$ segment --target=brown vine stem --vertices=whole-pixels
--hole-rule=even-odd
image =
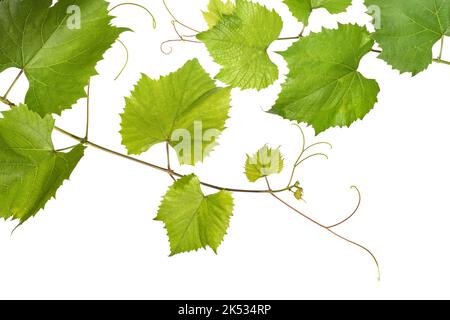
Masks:
[[[279,193],[288,191],[295,186],[289,186],[285,188],[277,190],[272,189],[266,176],[266,180],[268,188],[267,190],[261,190],[239,189],[222,187],[204,182],[200,182],[203,186],[218,190],[222,190],[239,193],[269,194],[286,206],[311,222],[329,232],[335,236],[368,252],[373,259],[376,265],[378,274],[378,279],[380,282],[381,274],[379,264],[377,259],[373,253],[367,248],[339,234],[331,229],[346,222],[356,213],[360,205],[361,197],[359,199],[357,207],[351,215],[344,220],[332,226],[327,227],[298,210],[276,195]],[[55,130],[81,143],[99,150],[124,159],[167,173],[175,180],[175,177],[181,177],[185,176],[170,169],[170,159],[168,153],[168,168],[164,168],[154,164],[132,157],[110,149],[78,136],[63,129],[55,126]],[[16,107],[16,104],[4,98],[0,98],[0,102],[1,102],[11,107]],[[76,145],[70,147],[58,150],[59,151],[63,151],[68,150],[76,146]],[[357,188],[359,196],[361,195]],[[12,231],[16,230],[19,225]]]
[[[304,25],[301,30],[299,34],[299,35],[291,37],[284,37],[276,39],[278,40],[282,40],[280,41],[287,40],[296,40],[301,38],[304,37],[304,33],[306,29],[306,26]]]
[[[323,229],[327,231],[333,235],[347,242],[360,248],[368,253],[372,258],[376,266],[377,270],[377,277],[378,281],[381,281],[381,272],[379,263],[375,255],[366,247],[341,235],[331,229],[335,226],[329,227],[324,225],[305,214],[288,203],[272,192],[270,192],[271,196],[283,204],[287,207],[300,215],[309,221]],[[269,181],[267,177],[265,177],[266,183],[269,191],[271,188]],[[351,216],[341,223],[334,225],[336,226],[341,224],[347,221],[351,218]]]
[[[76,135],[61,128],[55,126],[55,130],[83,144],[118,157],[143,165],[159,171],[171,174],[176,177],[180,178],[184,177],[184,175],[168,169],[149,162],[144,161],[133,157],[110,149],[91,141]],[[221,191],[226,191],[238,193],[251,193],[258,194],[277,193],[281,193],[289,190],[295,187],[293,185],[288,187],[276,190],[264,190],[248,189],[234,188],[224,187],[209,183],[201,181],[201,185],[213,189]],[[0,102],[12,108],[17,106],[16,104],[9,100],[3,97],[0,97]],[[67,150],[71,148],[65,148],[61,150]]]
[[[175,177],[181,178],[185,176],[184,175],[160,166],[138,159],[116,151],[107,148],[88,140],[87,141],[80,137],[65,130],[55,126],[55,130],[65,135],[86,145],[94,148],[121,158],[126,159],[131,161],[172,175]],[[294,186],[286,188],[270,191],[272,190],[260,190],[244,189],[223,187],[208,183],[204,182],[201,182],[202,185],[216,190],[221,190],[239,193],[279,193],[287,191]]]
[[[5,98],[0,96],[0,102],[1,102],[6,105],[10,107],[15,107],[16,105],[7,99]]]

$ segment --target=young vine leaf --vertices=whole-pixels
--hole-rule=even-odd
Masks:
[[[398,70],[402,73],[406,72],[410,72],[415,75],[425,70],[432,63],[433,55],[432,50],[434,45],[445,35],[449,35],[450,21],[450,0],[366,0],[367,6],[378,6],[381,11],[381,28],[376,30],[373,37],[380,45],[383,50],[379,57]]]
[[[245,173],[247,177],[250,182],[255,182],[261,178],[269,176],[273,174],[278,174],[282,172],[284,165],[284,160],[282,155],[279,149],[273,149],[265,146],[259,149],[253,156],[247,155],[247,159],[245,165]]]
[[[64,110],[69,108],[79,99],[86,96],[84,89],[91,77],[96,74],[95,66],[102,57],[104,53],[126,29],[111,26],[112,17],[108,15],[107,7],[108,3],[103,0],[60,0],[52,7],[52,0],[2,0],[0,4],[0,72],[13,67],[21,69],[28,78],[29,86],[25,101],[29,108],[42,116],[53,113],[60,114]]]
[[[127,98],[125,110],[122,116],[122,142],[130,154],[140,154],[150,149],[153,145],[167,141],[177,152],[180,163],[193,165],[207,156],[216,144],[217,135],[225,129],[225,123],[228,118],[231,96],[231,88],[217,88],[215,83],[201,66],[196,58],[188,62],[179,70],[158,80],[154,80],[144,75],[135,87],[131,97]],[[184,148],[176,149],[181,139],[183,140]]]
[[[308,25],[310,16],[314,9],[325,8],[329,13],[336,14],[344,12],[352,4],[352,0],[283,0],[286,5],[287,5],[294,16],[301,22],[305,25]]]
[[[208,11],[203,13],[204,18],[210,28],[214,27],[225,15],[230,15],[234,12],[235,8],[235,6],[230,0],[226,0],[226,3],[221,0],[210,0],[209,4],[208,5]]]
[[[28,109],[24,104],[9,111],[3,113],[4,118],[0,120],[0,217],[6,219],[18,219],[22,223],[31,217],[37,214],[56,193],[58,189],[69,177],[84,154],[84,147],[80,145],[75,147],[68,153],[56,152],[52,144],[51,136],[54,126],[54,120],[48,115],[43,119],[36,113]]]
[[[355,121],[364,117],[375,105],[379,91],[379,87],[376,81],[365,78],[357,69],[363,56],[370,52],[374,43],[366,29],[355,25],[340,25],[337,30],[326,30],[299,40],[285,52],[281,53],[288,63],[290,71],[286,81],[282,87],[282,91],[275,105],[270,111],[287,119],[307,123],[313,126],[317,134],[329,128],[336,126],[349,126]]]
[[[231,192],[223,191],[207,196],[204,195],[201,189],[199,179],[194,175],[188,175],[175,182],[164,197],[155,220],[163,222],[168,232],[172,256],[181,253],[200,249],[209,246],[216,253],[226,234],[233,211],[233,198]]]
[[[220,21],[210,30],[198,34],[197,38],[205,44],[214,60],[223,67],[215,78],[233,87],[244,89],[263,89],[275,82],[279,77],[278,67],[271,61],[267,51],[272,42],[277,40],[283,26],[282,19],[275,11],[271,11],[261,5],[244,0],[237,0],[235,12],[231,15],[224,15]]]

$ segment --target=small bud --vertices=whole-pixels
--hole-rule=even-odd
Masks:
[[[302,200],[303,196],[303,189],[301,188],[297,188],[297,189],[294,193],[294,197],[298,200]]]

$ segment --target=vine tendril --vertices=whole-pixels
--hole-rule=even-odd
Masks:
[[[185,38],[195,38],[199,32],[199,31],[196,30],[182,23],[176,18],[172,12],[168,7],[165,1],[163,0],[164,5],[166,9],[170,15],[173,19],[171,22],[173,28],[178,37],[178,39],[170,39],[165,41],[161,43],[160,47],[160,51],[165,55],[169,55],[173,52],[173,48],[169,46],[169,50],[165,50],[165,46],[170,43],[179,42],[200,43],[202,42],[194,40],[188,39]],[[197,33],[194,35],[185,35],[178,31],[177,24],[184,27],[189,30],[190,30]]]
[[[300,215],[309,221],[318,226],[329,232],[335,236],[343,240],[360,248],[368,253],[372,258],[376,266],[377,270],[377,278],[379,282],[381,279],[381,272],[379,263],[375,255],[366,247],[341,235],[336,232],[330,227],[328,227],[314,219],[305,214],[288,203],[274,193],[271,193],[272,196],[287,207]],[[270,191],[271,187],[267,177],[265,177],[266,183]],[[351,216],[344,221],[348,221]],[[359,203],[358,206],[359,209]]]
[[[328,142],[320,142],[314,143],[308,146],[306,144],[306,137],[303,130],[300,125],[296,124],[292,124],[295,126],[300,130],[301,136],[302,145],[300,154],[294,164],[290,177],[288,184],[290,186],[294,178],[297,168],[308,159],[318,156],[322,156],[328,159],[328,155],[324,153],[315,153],[310,155],[306,157],[304,157],[305,153],[310,150],[314,147],[322,145],[326,145],[330,147],[332,150],[333,146]]]
[[[157,25],[156,19],[149,9],[148,9],[144,6],[136,3],[128,2],[124,2],[126,3],[121,3],[113,7],[108,11],[111,12],[116,9],[123,6],[135,6],[140,8],[146,11],[151,17],[153,22],[152,27],[153,25],[153,29],[156,29]]]
[[[165,50],[165,46],[170,43],[183,42],[195,43],[199,44],[202,42],[193,40],[185,39],[169,39],[171,40],[167,40],[161,43],[160,48],[161,52],[166,55],[170,55],[173,51],[173,47],[169,47],[169,51],[167,51]]]
[[[156,19],[149,9],[142,5],[135,3],[129,2],[125,2],[114,6],[110,9],[109,8],[109,13],[118,8],[124,6],[134,6],[142,9],[148,13],[152,19],[152,23],[153,29],[156,29],[157,25]],[[126,60],[124,65],[118,74],[114,79],[115,81],[119,79],[119,78],[125,70],[128,64],[129,60],[129,51],[126,45],[119,39],[117,39],[117,41],[125,50],[126,56]]]
[[[329,229],[334,228],[343,224],[351,219],[358,211],[360,207],[362,199],[361,193],[358,187],[354,186],[352,186],[351,189],[355,189],[357,191],[358,197],[358,202],[356,207],[351,214],[344,219],[337,223],[333,225],[326,227]]]
[[[323,153],[317,153],[310,155],[304,158],[297,163],[296,166],[298,166],[307,160],[309,160],[309,159],[317,156],[321,156],[325,157],[328,161],[329,158],[327,154]]]
[[[330,147],[330,149],[333,149],[333,147],[331,143],[327,142],[316,142],[318,143],[314,143],[310,145],[306,148],[305,147],[305,152],[314,147],[320,145],[326,145]]]
[[[121,75],[122,75],[126,68],[128,64],[129,60],[129,51],[127,47],[124,43],[124,42],[119,39],[117,39],[118,43],[124,48],[126,55],[126,59],[124,64],[120,71],[114,79],[116,81],[118,80]]]
[[[173,24],[176,23],[183,27],[196,33],[200,33],[201,32],[183,23],[175,17],[175,16],[168,6],[166,2],[166,0],[162,0],[163,3],[165,8],[169,14],[171,16],[173,20],[172,22]]]

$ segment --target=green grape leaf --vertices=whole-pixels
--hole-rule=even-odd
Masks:
[[[269,86],[279,78],[278,67],[271,61],[267,51],[272,42],[278,38],[283,25],[282,19],[275,11],[271,11],[261,5],[244,0],[236,0],[236,9],[232,15],[226,15],[210,30],[200,33],[197,37],[200,41],[204,42],[214,60],[223,67],[215,78],[231,86],[243,89],[262,89]]]
[[[225,128],[225,123],[228,118],[231,96],[231,88],[218,88],[196,59],[187,62],[180,70],[154,81],[144,74],[135,87],[131,97],[127,98],[125,110],[122,116],[122,142],[130,154],[140,154],[150,149],[153,145],[167,141],[177,152],[180,163],[193,165],[197,162],[203,160],[212,150],[217,143],[216,139]]]
[[[432,63],[433,55],[432,51],[434,44],[440,40],[445,34],[449,35],[450,21],[450,0],[366,0],[367,6],[376,6],[380,8],[381,17],[380,26],[372,36],[379,44],[383,50],[379,57],[396,69],[402,73],[406,72],[410,72],[415,75],[423,71]]]
[[[331,127],[338,126],[349,126],[355,121],[364,117],[375,105],[379,91],[379,87],[376,81],[365,78],[361,73],[357,71],[362,57],[372,50],[373,41],[365,28],[354,25],[339,25],[338,30],[326,30],[299,40],[285,52],[281,53],[288,63],[290,71],[286,81],[282,87],[282,91],[275,105],[270,111],[287,119],[307,123],[313,126],[317,134]]]
[[[209,246],[216,253],[226,234],[232,214],[233,208],[233,198],[231,193],[226,191],[221,191],[212,195],[206,196],[202,192],[199,179],[194,175],[188,175],[175,182],[164,197],[155,220],[163,222],[168,232],[172,256],[181,253],[200,249]]]
[[[229,0],[226,0],[226,3],[221,0],[210,0],[208,7],[208,11],[203,13],[204,18],[210,28],[214,27],[225,15],[230,15],[234,12],[235,8],[234,4]]]
[[[332,14],[336,14],[340,13],[345,12],[348,7],[352,4],[352,0],[283,0],[286,5],[287,5],[294,16],[301,22],[305,25],[308,25],[309,19],[311,14],[314,9],[324,8],[325,9]]]
[[[60,114],[64,110],[69,108],[79,99],[86,96],[84,88],[88,83],[90,77],[97,74],[95,68],[98,61],[102,59],[103,54],[116,40],[125,29],[116,28],[110,25],[112,17],[108,15],[107,7],[108,3],[103,0],[60,0],[52,7],[52,0],[2,0],[0,4],[0,72],[12,67],[23,70],[29,82],[29,88],[25,101],[29,108],[42,116],[53,113]]]
[[[252,156],[248,155],[245,166],[245,173],[247,177],[250,182],[255,182],[261,178],[269,176],[273,174],[278,174],[282,172],[284,165],[284,160],[282,155],[279,149],[273,149],[265,146],[259,150]]]
[[[36,215],[55,194],[64,181],[68,179],[83,155],[85,148],[81,145],[77,146],[67,153],[54,151],[51,135],[54,127],[54,120],[48,115],[44,118],[29,110],[24,104],[9,111],[3,113],[4,118],[0,120],[0,217],[6,219],[18,219],[22,223],[31,217]]]

